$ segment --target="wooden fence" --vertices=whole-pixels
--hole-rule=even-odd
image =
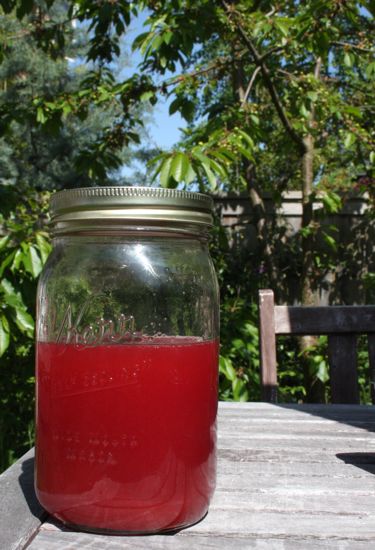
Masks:
[[[371,303],[375,288],[375,281],[370,285],[371,272],[375,274],[375,221],[367,215],[369,210],[369,198],[365,196],[353,196],[345,200],[341,211],[335,214],[325,215],[321,220],[322,230],[334,238],[337,244],[338,252],[332,254],[334,268],[326,271],[318,289],[318,304],[325,305],[337,303],[348,304],[356,304]],[[257,254],[257,241],[254,214],[248,197],[229,194],[213,198],[220,216],[222,225],[228,229],[232,248],[243,248],[251,254]],[[291,191],[284,194],[281,204],[277,205],[269,194],[263,196],[268,224],[286,226],[286,239],[293,239],[301,227],[302,221],[302,194],[298,191]],[[285,294],[289,301],[296,302],[298,294],[298,282],[291,272],[286,283],[287,288]],[[327,252],[327,243],[321,232],[317,242],[318,252]],[[318,200],[314,205],[315,210],[321,210],[323,205]]]

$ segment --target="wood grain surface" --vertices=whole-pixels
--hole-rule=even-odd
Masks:
[[[106,549],[158,550],[172,548],[176,550],[207,549],[235,549],[300,550],[309,549],[368,550],[375,547],[375,408],[370,406],[330,405],[283,406],[263,403],[230,404],[221,403],[219,407],[217,489],[208,514],[201,522],[174,535],[158,535],[143,537],[110,536],[74,532],[49,518],[37,528],[26,546],[29,550]],[[8,550],[9,546],[4,546],[0,534],[0,549]]]
[[[37,500],[34,490],[34,453],[32,449],[22,457],[22,459],[0,475],[0,550],[22,550],[31,538],[32,538],[47,515]]]

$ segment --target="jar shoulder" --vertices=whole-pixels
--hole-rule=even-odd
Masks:
[[[38,307],[42,321],[40,325],[44,340],[62,333],[69,339],[73,338],[86,340],[101,332],[110,335],[111,327],[117,327],[115,332],[122,333],[122,327],[131,333],[200,336],[207,338],[215,337],[218,331],[218,287],[215,273],[206,243],[196,240],[137,240],[130,241],[103,242],[99,241],[86,243],[81,241],[64,242],[60,240],[54,248],[40,280],[38,294]]]

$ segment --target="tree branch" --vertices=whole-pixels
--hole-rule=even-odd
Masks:
[[[320,76],[322,64],[322,59],[319,55],[316,60],[314,71],[314,77],[316,80],[320,80]],[[312,127],[314,122],[315,116],[315,104],[313,104],[312,107],[310,114],[309,120],[309,124],[310,130]]]
[[[284,47],[280,46],[278,46],[273,48],[272,48],[266,52],[261,56],[260,55],[260,59],[262,62],[271,55],[275,53],[279,53],[284,50]]]
[[[234,23],[240,35],[251,55],[256,66],[260,68],[264,83],[271,97],[280,120],[285,129],[291,138],[296,144],[301,152],[305,153],[305,146],[304,141],[300,135],[293,128],[283,107],[282,103],[272,79],[267,66],[255,47],[252,41],[247,34],[238,20],[237,19]],[[220,0],[224,8],[226,17],[231,21],[231,14],[235,14],[234,8],[227,4],[226,0]]]
[[[251,91],[251,89],[255,80],[257,75],[261,69],[258,65],[254,71],[251,78],[245,93],[242,101],[242,105],[246,103]]]
[[[228,57],[219,57],[213,62],[207,66],[178,76],[177,77],[173,77],[163,82],[162,87],[169,86],[173,85],[188,79],[189,78],[194,78],[208,73],[225,66],[233,59],[227,56]]]
[[[321,70],[322,60],[320,56],[319,56],[316,61],[314,72],[314,78],[317,80],[321,79],[320,78],[320,74]]]
[[[358,50],[363,52],[375,54],[375,49],[365,48],[356,44],[351,43],[347,42],[333,41],[335,42],[332,42],[333,45],[338,46],[345,48],[350,48]]]

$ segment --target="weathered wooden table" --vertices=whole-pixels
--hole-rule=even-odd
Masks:
[[[219,408],[218,473],[217,488],[209,513],[199,524],[173,535],[159,535],[143,537],[107,536],[82,533],[67,529],[47,516],[37,503],[33,490],[33,457],[32,450],[0,477],[0,550],[27,548],[31,550],[100,549],[159,550],[163,549],[187,550],[204,548],[288,550],[331,549],[369,550],[375,546],[375,407],[335,405],[281,406],[262,403],[232,404],[221,403]]]

